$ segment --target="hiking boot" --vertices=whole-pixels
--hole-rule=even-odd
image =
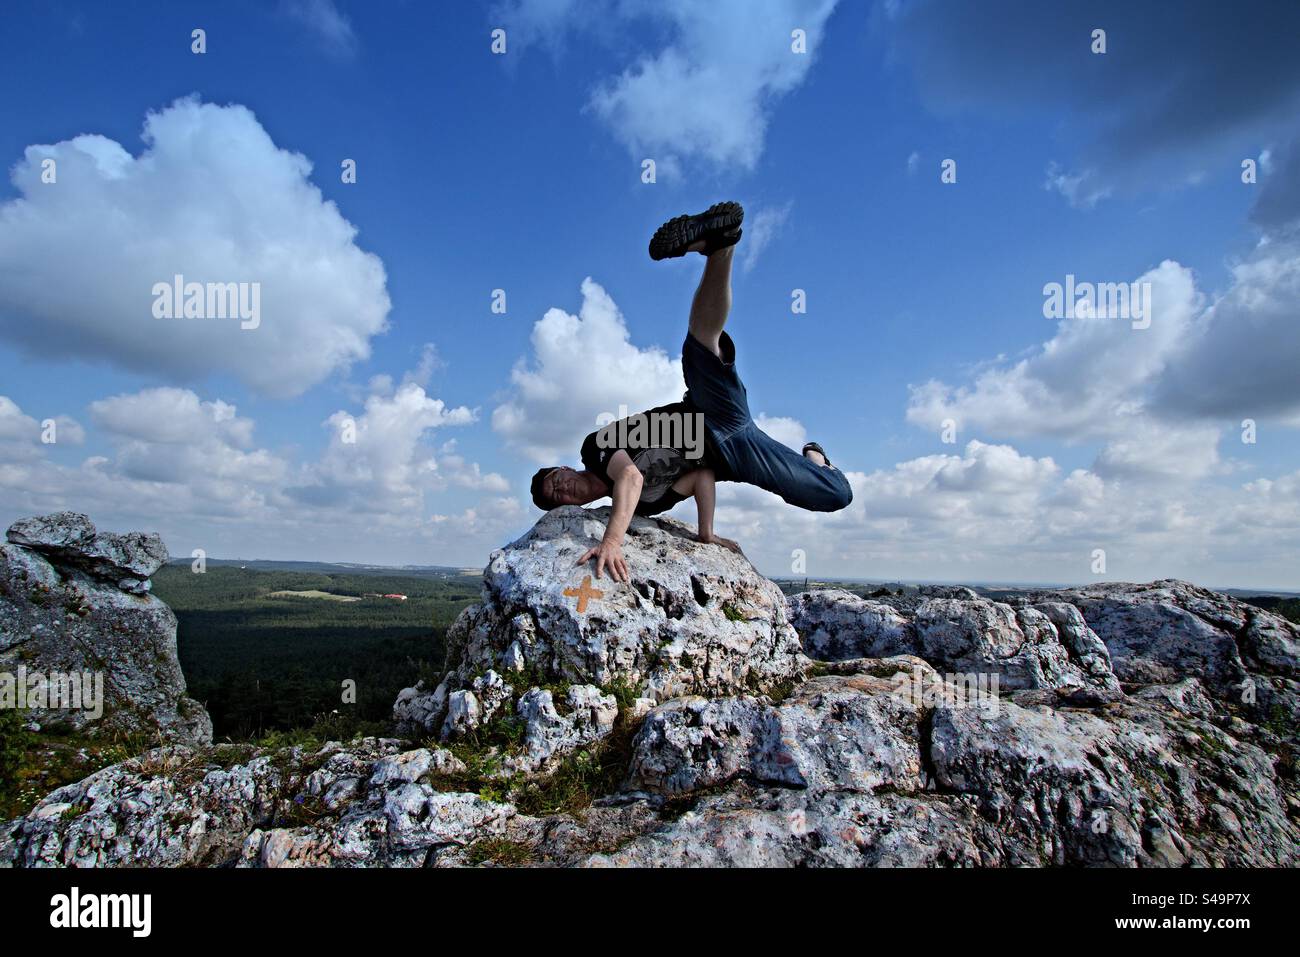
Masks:
[[[742,234],[741,225],[744,215],[743,207],[737,202],[722,202],[714,205],[704,212],[699,214],[678,216],[666,222],[657,229],[649,244],[649,252],[651,259],[656,261],[684,256],[690,247],[701,240],[705,243],[703,253],[708,254],[735,244],[740,240]]]

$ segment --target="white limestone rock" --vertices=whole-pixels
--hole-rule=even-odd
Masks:
[[[102,714],[97,715],[87,699],[30,701],[26,716],[46,731],[63,730],[95,735],[107,732],[143,733],[163,742],[203,745],[212,742],[212,723],[204,707],[189,697],[177,655],[175,616],[165,603],[149,594],[148,579],[168,558],[158,535],[98,533],[85,515],[65,512],[15,522],[0,549],[0,672],[16,681],[20,671],[45,678],[77,676],[80,691],[95,694],[96,674],[102,685]]]

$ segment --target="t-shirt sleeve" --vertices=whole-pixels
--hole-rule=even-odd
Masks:
[[[585,469],[592,472],[608,483],[609,479],[607,469],[610,459],[619,450],[615,448],[601,448],[598,442],[598,432],[592,432],[586,438],[581,446],[580,459]]]

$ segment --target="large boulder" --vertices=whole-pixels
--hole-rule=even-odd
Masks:
[[[1049,592],[1040,595],[1076,606],[1090,627],[1107,644],[1115,671],[1123,680],[1141,684],[1179,679],[1194,673],[1210,687],[1225,692],[1239,691],[1251,673],[1263,673],[1295,678],[1300,677],[1300,627],[1275,614],[1233,598],[1177,580],[1164,580],[1144,584],[1108,583]]]
[[[576,560],[602,537],[610,510],[563,507],[548,512],[524,537],[493,553],[484,572],[482,601],[465,609],[449,630],[444,679],[434,688],[406,689],[395,704],[395,718],[404,730],[439,734],[444,741],[463,738],[498,714],[517,713],[529,726],[532,741],[555,736],[533,727],[547,715],[536,698],[519,712],[529,690],[582,685],[655,703],[688,694],[719,695],[772,692],[800,678],[808,667],[779,589],[756,571],[747,559],[719,545],[698,543],[690,529],[671,519],[633,518],[623,546],[632,584],[594,577],[591,562],[579,568]]]
[[[864,657],[885,657],[913,652],[917,646],[916,634],[909,617],[890,605],[860,597],[842,589],[828,589],[800,593],[791,597],[788,603],[788,616],[800,636],[805,652],[812,658],[825,661],[835,661]]]
[[[137,532],[123,534],[98,532],[87,515],[65,511],[16,521],[7,531],[7,541],[39,552],[55,563],[81,569],[97,580],[116,582],[124,590],[142,593],[148,590],[148,579],[169,560],[167,549],[158,534]]]
[[[903,693],[909,684],[866,675],[822,676],[802,684],[792,696],[777,704],[749,697],[714,699],[680,698],[654,709],[645,720],[635,742],[628,783],[629,789],[671,795],[715,788],[741,778],[754,783],[805,788],[817,791],[842,790],[870,792],[883,787],[910,792],[922,789],[921,725],[926,712],[920,696]],[[899,675],[904,675],[909,665],[897,658]]]
[[[1090,685],[1109,691],[1118,690],[1118,683],[1107,664],[1105,645],[1093,635],[1083,634],[1092,640],[1089,647],[1079,648],[1077,633],[1064,640],[1049,611],[1033,607],[1014,609],[1002,603],[987,600],[937,598],[924,602],[917,610],[914,622],[918,637],[917,654],[938,667],[956,672],[997,673],[1000,686],[1009,690],[1046,688],[1056,690]]]
[[[1281,777],[1274,755],[1207,722],[1161,707],[1162,702],[1129,700],[1101,713],[1019,706],[1008,702],[993,718],[965,709],[936,709],[931,730],[930,753],[938,786],[976,797],[983,817],[999,826],[1008,863],[1017,865],[1294,866],[1300,858],[1300,829],[1293,818],[1294,781]]]
[[[1268,611],[1227,596],[1177,580],[1161,580],[1143,584],[1109,583],[1027,595],[1025,601],[1055,601],[1076,607],[1089,628],[1105,643],[1115,675],[1132,688],[1175,684],[1192,676],[1220,705],[1272,733],[1300,727],[1300,626]]]
[[[662,704],[648,715],[635,741],[627,788],[639,797],[678,809],[664,825],[583,862],[595,866],[1063,866],[1295,866],[1300,860],[1295,779],[1273,754],[1181,708],[1197,709],[1194,689],[1184,688],[1170,700],[1155,694],[1081,710],[999,700],[992,706],[968,707],[927,665],[902,658],[855,661],[835,674],[812,678],[782,702],[689,698]]]
[[[176,617],[164,602],[149,594],[149,578],[167,559],[167,550],[157,535],[100,533],[85,515],[65,512],[15,522],[0,549],[0,700],[12,697],[7,707],[26,705],[24,716],[44,728],[95,734],[106,730],[144,734],[162,742],[205,744],[211,742],[212,728],[206,709],[185,695],[186,684],[177,658]]]
[[[1119,691],[1105,643],[1089,629],[1078,609],[1057,600],[1019,607],[982,598],[969,589],[931,586],[895,605],[890,598],[870,601],[838,588],[797,594],[789,600],[789,617],[800,635],[806,654],[823,661],[914,654],[943,671],[983,677],[1003,690],[1044,689],[1059,691],[1087,688],[1109,695]]]

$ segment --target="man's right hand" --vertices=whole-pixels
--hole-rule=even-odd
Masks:
[[[599,579],[604,568],[608,567],[611,579],[630,584],[630,574],[619,544],[603,540],[599,546],[593,547],[583,554],[576,564],[581,565],[593,557],[596,559],[595,575]]]

